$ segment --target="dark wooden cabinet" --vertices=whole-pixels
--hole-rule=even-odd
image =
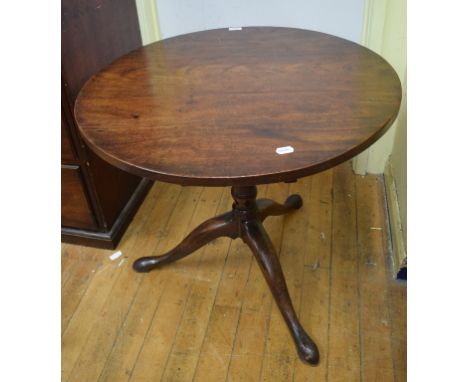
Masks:
[[[61,45],[62,77],[61,157],[62,165],[62,241],[114,249],[152,184],[149,180],[135,176],[115,168],[92,153],[82,141],[77,130],[73,114],[75,99],[84,83],[93,75],[121,56],[141,46],[141,40],[136,9],[134,0],[109,0],[105,1],[87,0],[62,0],[62,41]]]
[[[96,230],[98,227],[96,223],[91,205],[88,201],[86,189],[84,185],[83,177],[79,166],[71,165],[62,165],[61,175],[62,185],[62,212],[61,216],[62,220],[62,226]]]

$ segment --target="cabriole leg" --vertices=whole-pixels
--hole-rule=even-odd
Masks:
[[[294,194],[289,196],[283,204],[281,204],[269,199],[258,199],[256,202],[258,210],[258,216],[262,222],[266,217],[271,216],[276,216],[286,214],[295,210],[299,209],[303,204],[301,196],[296,194]]]
[[[244,241],[252,250],[273,295],[277,305],[283,317],[294,340],[299,357],[305,362],[312,365],[318,364],[319,360],[319,353],[316,345],[305,331],[299,322],[291,301],[280,263],[272,243],[263,227],[262,222],[258,220],[248,220],[243,222],[241,236]]]
[[[233,217],[232,211],[206,221],[193,230],[184,240],[173,249],[165,254],[158,256],[143,257],[136,260],[133,265],[134,270],[138,272],[147,272],[159,266],[173,262],[189,255],[211,241],[219,237],[225,236],[233,238],[238,237],[238,229]]]

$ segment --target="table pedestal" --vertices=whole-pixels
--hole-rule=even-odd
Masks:
[[[235,239],[240,237],[251,249],[260,267],[291,334],[294,340],[300,358],[305,362],[312,365],[318,364],[319,360],[318,348],[305,331],[299,322],[291,301],[280,263],[272,243],[261,222],[268,216],[285,214],[302,206],[302,198],[295,194],[288,197],[283,205],[268,199],[256,199],[257,191],[256,186],[234,186],[231,191],[234,201],[232,211],[207,220],[196,228],[178,245],[173,249],[165,254],[159,256],[143,257],[136,260],[133,265],[134,270],[138,272],[147,272],[157,267],[180,259],[190,254],[216,238],[224,236]]]

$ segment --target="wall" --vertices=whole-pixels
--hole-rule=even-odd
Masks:
[[[406,92],[405,90],[404,99],[400,114],[401,114],[396,129],[395,137],[391,156],[390,156],[389,160],[395,184],[398,199],[403,238],[406,246],[407,224],[406,225],[407,213],[407,133],[407,125],[406,120],[407,113]],[[404,81],[406,83],[406,77]]]
[[[406,90],[403,95],[402,106],[400,111],[400,115],[395,128],[395,135],[391,154],[385,169],[385,185],[388,203],[392,238],[394,274],[400,277],[406,278],[407,256],[407,133],[407,124],[406,120],[407,112]],[[406,89],[406,75],[403,82],[404,89]]]
[[[406,72],[406,0],[366,0],[363,27],[362,39],[361,43],[384,57],[394,68],[399,76],[403,86]],[[392,151],[397,126],[401,117],[401,111],[393,125],[384,136],[367,150],[356,157],[353,161],[353,166],[356,173],[363,175],[367,173],[376,174],[383,174],[385,166]]]
[[[142,41],[142,45],[147,45],[158,40],[161,38],[159,25],[158,14],[156,3],[156,0],[135,0],[138,16],[139,22]]]
[[[283,26],[310,29],[336,35],[360,43],[363,17],[364,13],[364,0],[330,0],[326,1],[314,0],[234,0],[230,1],[208,0],[182,0],[178,1],[168,0],[157,0],[157,5],[160,23],[161,37],[166,38],[181,34],[202,30],[234,26]]]
[[[392,237],[392,241],[395,275],[406,266],[406,214],[406,169],[407,163],[406,148],[406,114],[407,108],[406,85],[406,60],[407,56],[406,43],[407,37],[406,0],[366,0],[362,40],[362,44],[368,47],[381,55],[394,67],[400,78],[402,84],[403,94],[400,112],[393,125],[384,136],[367,150],[353,159],[353,167],[356,173],[361,174],[371,173],[378,174],[385,172],[385,182]]]

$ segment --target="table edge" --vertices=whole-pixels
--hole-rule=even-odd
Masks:
[[[398,111],[395,115],[388,119],[380,129],[374,134],[351,149],[337,156],[325,161],[312,165],[282,172],[266,174],[232,177],[197,177],[171,174],[160,172],[132,164],[117,158],[103,150],[97,146],[83,134],[79,126],[80,135],[90,149],[102,159],[116,167],[129,173],[153,180],[164,181],[162,182],[177,184],[184,186],[196,186],[217,187],[236,186],[255,185],[288,182],[293,182],[300,178],[315,174],[326,170],[336,166],[354,157],[366,149],[374,143],[386,133],[398,116]]]

